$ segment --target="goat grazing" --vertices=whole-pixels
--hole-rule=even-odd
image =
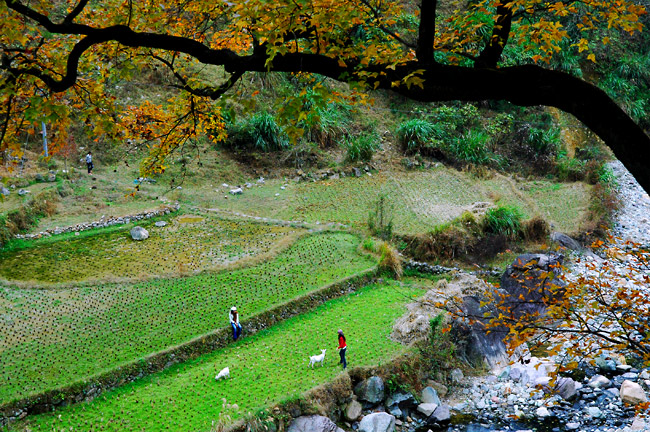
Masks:
[[[308,367],[311,366],[313,370],[313,368],[315,363],[321,363],[321,366],[323,366],[325,355],[326,349],[322,349],[321,352],[323,352],[319,355],[310,356],[310,359]]]
[[[223,369],[216,375],[215,380],[225,379],[230,378],[230,376],[229,367],[227,367]]]

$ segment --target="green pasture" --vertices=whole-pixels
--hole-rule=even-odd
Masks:
[[[0,333],[3,337],[0,353],[0,374],[4,383],[0,386],[0,404],[72,383],[130,362],[228,325],[227,311],[234,305],[240,308],[242,320],[331,283],[372,267],[376,263],[373,258],[358,252],[359,239],[351,234],[330,232],[305,236],[271,260],[249,267],[172,279],[156,279],[134,284],[104,284],[52,289],[32,289],[0,287]],[[161,256],[157,251],[151,249],[150,254]]]
[[[348,367],[375,365],[389,360],[407,348],[389,339],[393,322],[406,311],[405,304],[424,293],[424,289],[416,284],[399,284],[393,281],[377,286],[369,286],[355,293],[329,302],[313,311],[288,320],[227,347],[106,393],[93,401],[70,406],[49,414],[31,416],[22,422],[11,426],[11,430],[52,431],[210,431],[213,422],[218,422],[222,413],[235,420],[264,407],[308,390],[335,377],[341,370],[338,361],[336,332],[338,328],[344,329],[348,342]],[[307,368],[310,355],[320,354],[320,349],[327,349],[324,367]],[[225,366],[230,368],[231,379],[215,382],[214,376]],[[227,407],[235,403],[239,408]]]
[[[339,222],[363,229],[367,223],[369,211],[380,195],[385,194],[394,209],[394,230],[403,234],[415,234],[431,230],[434,226],[447,222],[459,216],[477,202],[515,204],[529,217],[540,215],[561,230],[573,232],[585,217],[589,199],[589,186],[583,183],[554,183],[539,181],[515,181],[499,175],[487,179],[473,177],[469,174],[441,166],[434,169],[425,171],[413,171],[395,174],[381,172],[376,174],[313,182],[299,182],[275,180],[268,180],[264,185],[246,189],[243,195],[225,198],[218,195],[203,205],[259,216],[288,220],[299,220],[312,223]]]
[[[302,229],[242,221],[230,221],[207,215],[185,215],[169,218],[166,227],[156,227],[151,220],[140,221],[136,223],[147,229],[151,236],[145,241],[133,241],[128,233],[135,224],[128,224],[104,233],[77,236],[67,235],[58,241],[56,236],[41,242],[25,242],[22,248],[0,253],[0,277],[10,282],[53,283],[65,283],[83,281],[143,280],[151,278],[189,274],[208,269],[230,266],[242,260],[266,254],[277,249],[280,242],[288,243],[297,235],[306,231]]]

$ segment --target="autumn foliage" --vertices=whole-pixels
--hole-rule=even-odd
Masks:
[[[464,4],[422,0],[419,8],[409,2],[365,0],[273,0],[252,0],[245,2],[115,0],[92,2],[85,0],[0,1],[0,151],[10,149],[17,154],[21,137],[34,132],[41,120],[52,124],[54,145],[64,142],[70,123],[84,124],[91,138],[115,143],[135,139],[151,147],[150,156],[142,163],[143,174],[162,172],[168,155],[191,140],[224,138],[221,102],[238,91],[233,88],[246,72],[269,72],[313,74],[348,83],[359,94],[375,89],[391,90],[416,100],[429,101],[502,99],[521,105],[550,105],[574,114],[607,142],[644,185],[645,179],[634,148],[647,151],[650,139],[609,97],[581,79],[540,67],[561,49],[576,49],[592,61],[594,44],[609,43],[609,38],[596,37],[595,27],[606,25],[610,30],[631,33],[641,30],[640,16],[646,13],[644,7],[629,0],[591,0],[560,2],[541,0],[486,0]],[[176,89],[165,100],[129,101],[117,97],[119,86],[154,70],[164,70],[165,85]],[[306,118],[304,103],[288,103],[283,114],[296,124]],[[511,44],[524,51],[519,64],[504,64],[503,53]]]
[[[559,372],[576,369],[581,362],[594,362],[599,355],[622,356],[629,362],[645,366],[650,365],[650,251],[628,241],[623,246],[609,245],[597,240],[591,247],[597,255],[587,254],[571,264],[572,271],[558,264],[552,270],[534,275],[524,272],[520,278],[522,282],[534,279],[535,283],[528,293],[510,293],[498,288],[489,291],[481,302],[483,314],[470,316],[457,307],[463,299],[449,298],[444,305],[456,318],[468,323],[481,323],[487,332],[498,332],[503,335],[507,347],[511,354],[529,351],[539,354],[556,356]]]

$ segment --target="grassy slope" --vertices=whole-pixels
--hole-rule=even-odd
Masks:
[[[127,385],[102,396],[94,401],[65,408],[52,414],[33,416],[23,423],[15,425],[11,429],[38,431],[65,430],[144,431],[150,432],[167,430],[184,431],[208,431],[223,410],[222,397],[230,404],[237,404],[240,409],[227,411],[235,419],[255,410],[307,390],[332,378],[340,371],[336,349],[336,331],[339,327],[345,330],[349,345],[348,358],[351,367],[372,365],[387,360],[406,349],[388,338],[393,321],[406,311],[404,306],[412,297],[423,293],[423,289],[416,286],[399,287],[394,281],[386,285],[368,287],[352,295],[331,301],[314,311],[289,320],[226,348]],[[320,349],[327,349],[324,368],[307,369],[309,355],[318,354]],[[225,381],[214,382],[214,375],[226,365],[230,368],[232,379]]]
[[[120,226],[103,233],[93,231],[94,235],[56,237],[22,243],[22,249],[5,252],[0,251],[0,277],[10,281],[32,281],[38,283],[66,283],[80,281],[141,280],[154,277],[176,276],[230,265],[278,251],[283,243],[288,243],[306,230],[244,221],[239,222],[224,220],[208,215],[192,218],[188,214],[169,218],[166,227],[155,227],[152,220],[140,221],[136,223],[149,231],[151,237],[143,242],[132,241],[129,232],[135,223]]]
[[[330,283],[371,267],[375,264],[373,259],[356,251],[360,240],[353,235],[341,233],[324,233],[305,237],[272,260],[253,267],[176,279],[162,279],[134,284],[110,284],[66,289],[36,290],[0,288],[0,308],[3,319],[0,323],[0,334],[8,335],[0,352],[0,376],[7,378],[0,388],[0,402],[5,402],[73,382],[182,342],[227,324],[227,311],[233,305],[239,306],[244,319]]]
[[[216,196],[212,206],[258,216],[267,216],[287,220],[300,220],[308,222],[336,221],[360,228],[365,228],[370,207],[380,194],[388,194],[389,201],[395,206],[395,230],[400,233],[413,234],[430,230],[436,225],[449,221],[470,209],[475,202],[495,202],[518,205],[527,217],[541,215],[560,230],[575,232],[583,219],[588,206],[590,186],[583,183],[550,183],[542,180],[519,182],[500,176],[489,179],[478,179],[449,168],[439,167],[430,171],[404,172],[399,174],[383,172],[371,176],[314,182],[288,183],[278,180],[267,181],[266,186],[249,189],[242,196],[225,198]],[[287,183],[286,189],[280,188]]]

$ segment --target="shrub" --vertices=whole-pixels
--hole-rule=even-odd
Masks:
[[[357,136],[348,138],[344,142],[344,146],[347,152],[347,160],[352,162],[359,161],[370,161],[375,152],[381,147],[378,136],[375,134],[367,133],[363,133]]]
[[[440,225],[434,228],[431,232],[421,234],[409,239],[406,244],[405,250],[417,260],[434,261],[441,259],[445,260],[457,258],[473,251],[479,229],[479,225],[472,213],[468,212],[464,212],[460,217],[446,224]]]
[[[490,137],[487,133],[475,130],[470,130],[459,138],[453,139],[449,147],[449,150],[452,156],[459,161],[476,164],[487,164],[493,162],[498,162],[498,158],[490,152],[488,148]]]
[[[546,156],[556,154],[561,145],[560,134],[560,129],[550,127],[545,129],[531,127],[528,131],[527,141],[529,145],[534,151],[537,156]]]
[[[396,131],[399,143],[402,145],[402,149],[407,153],[414,153],[418,152],[425,147],[435,138],[436,130],[433,124],[425,120],[419,119],[411,119],[400,124]]]
[[[403,271],[401,263],[401,259],[397,250],[387,242],[382,242],[379,246],[380,258],[378,267],[381,274],[388,274],[397,279],[401,278]]]
[[[436,372],[453,368],[456,363],[456,347],[447,331],[443,333],[444,315],[440,314],[430,320],[430,328],[427,337],[416,344],[420,355],[428,371]],[[440,374],[443,376],[449,375],[447,374]]]
[[[523,234],[526,240],[531,241],[542,241],[549,237],[550,232],[550,228],[548,222],[542,218],[537,216],[526,221],[523,226]]]
[[[556,167],[556,174],[560,180],[569,181],[574,181],[583,180],[585,177],[585,161],[574,158],[569,158],[565,153],[561,153],[557,158]]]
[[[523,214],[519,208],[511,206],[498,206],[500,207],[488,209],[484,217],[482,223],[483,231],[485,234],[496,235],[502,234],[511,239],[517,238],[521,231]]]
[[[264,152],[282,150],[288,147],[288,141],[285,135],[271,114],[267,113],[260,113],[242,122],[231,126],[229,133],[229,138],[225,143],[226,146],[237,149],[252,148]]]

